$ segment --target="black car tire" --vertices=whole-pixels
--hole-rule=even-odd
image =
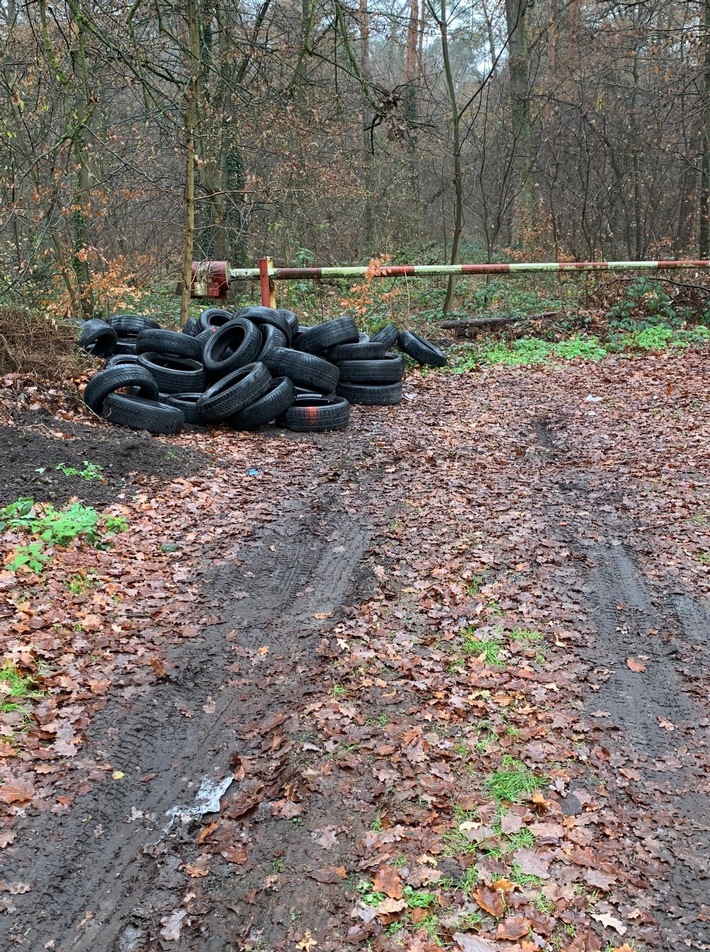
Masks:
[[[375,360],[384,357],[387,349],[384,343],[372,341],[366,334],[360,334],[360,340],[356,343],[342,344],[328,350],[326,358],[334,362],[345,360]]]
[[[111,356],[115,350],[118,338],[117,331],[104,321],[92,319],[85,322],[80,331],[78,339],[78,346],[93,356],[104,358]]]
[[[160,392],[165,394],[172,393],[202,392],[205,388],[206,382],[204,369],[201,363],[193,359],[149,352],[139,355],[139,364],[153,375]]]
[[[442,367],[446,365],[447,359],[443,352],[430,342],[416,333],[408,331],[402,331],[399,336],[398,348],[411,357],[421,365],[428,365],[434,367]]]
[[[221,308],[209,308],[202,312],[199,318],[199,324],[203,330],[209,330],[220,327],[232,320],[234,314]]]
[[[298,398],[290,408],[278,418],[278,422],[290,430],[297,432],[323,432],[344,429],[348,424],[350,416],[350,406],[347,400],[339,396],[326,396],[316,397],[312,395],[305,395]]]
[[[138,356],[135,352],[131,354],[124,353],[122,354],[115,354],[106,360],[104,367],[104,369],[119,366],[139,365]]]
[[[260,327],[264,325],[269,325],[278,329],[284,336],[290,346],[292,338],[292,330],[288,321],[278,310],[262,306],[250,306],[235,312],[235,318],[243,318],[248,320]]]
[[[287,339],[283,333],[273,325],[269,324],[262,324],[260,330],[262,337],[262,346],[257,359],[262,360],[267,355],[273,352],[274,348],[286,348],[288,343]]]
[[[266,355],[263,362],[274,375],[288,377],[297,385],[309,388],[325,393],[332,392],[335,388],[339,378],[339,372],[338,368],[326,360],[312,354],[280,348],[275,348],[271,353]]]
[[[359,333],[353,319],[347,316],[342,316],[305,330],[298,335],[293,345],[296,350],[319,355],[325,354],[329,349],[338,345],[348,343],[355,343],[359,341]]]
[[[138,396],[112,393],[104,400],[103,415],[109,422],[137,430],[145,430],[151,433],[173,435],[180,432],[185,421],[182,411],[165,403]]]
[[[197,402],[201,397],[203,393],[181,393],[177,394],[169,394],[165,396],[164,402],[181,410],[184,416],[185,423],[193,425],[203,425],[205,421],[197,409]]]
[[[403,358],[396,354],[385,354],[382,358],[374,360],[349,360],[339,361],[337,365],[340,371],[340,382],[383,384],[396,383],[401,381],[404,371],[404,365]]]
[[[273,378],[268,390],[262,396],[235,415],[229,418],[227,422],[238,429],[250,430],[266,424],[274,420],[287,410],[294,402],[296,398],[294,384],[286,377]]]
[[[109,318],[108,322],[116,331],[119,337],[135,338],[142,331],[148,329],[160,329],[160,324],[155,320],[142,315],[132,314],[116,314]]]
[[[398,342],[399,332],[395,326],[391,323],[386,325],[374,334],[370,335],[370,341],[384,344],[386,350],[393,346]]]
[[[395,383],[383,385],[369,384],[339,383],[335,392],[346,399],[353,405],[376,406],[386,406],[399,404],[403,396],[402,383]]]
[[[298,317],[293,311],[279,307],[276,311],[285,318],[289,324],[292,333],[292,337],[298,333],[299,327]]]
[[[187,320],[181,329],[181,333],[194,338],[201,334],[202,328],[199,322],[196,318],[188,318]]]
[[[136,343],[137,354],[150,353],[190,358],[194,360],[199,360],[202,352],[201,345],[196,342],[196,338],[191,337],[182,333],[173,331],[148,329],[139,333]]]
[[[136,347],[136,338],[119,338],[111,356],[118,355],[131,355],[135,356],[137,354]]]
[[[129,365],[108,368],[100,371],[91,378],[85,388],[83,396],[84,402],[94,413],[101,415],[105,399],[110,394],[121,389],[138,386],[140,395],[149,399],[157,400],[159,393],[159,388],[153,376],[142,366]]]
[[[268,389],[271,383],[271,375],[263,363],[256,362],[242,367],[222,378],[205,391],[196,404],[198,411],[205,420],[215,422],[228,419],[261,397]]]
[[[262,347],[263,339],[259,328],[249,320],[242,318],[235,318],[215,331],[205,343],[202,353],[202,358],[206,372],[213,378],[224,376],[240,367],[255,361]]]

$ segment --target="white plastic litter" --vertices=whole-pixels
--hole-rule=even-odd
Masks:
[[[194,806],[173,806],[166,814],[170,821],[166,830],[170,828],[177,819],[184,823],[193,820],[200,820],[205,814],[220,812],[220,800],[235,778],[231,775],[218,782],[208,777],[204,777],[195,798]]]

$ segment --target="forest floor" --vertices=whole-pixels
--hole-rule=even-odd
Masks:
[[[170,439],[134,434],[91,419],[67,390],[33,387],[13,376],[0,381],[0,507],[26,495],[59,507],[74,498],[128,522],[105,549],[79,541],[52,551],[41,572],[7,568],[23,534],[4,532],[0,603],[5,680],[0,747],[0,948],[95,952],[286,950],[515,950],[710,949],[710,564],[710,353],[701,350],[535,368],[497,368],[479,374],[409,373],[400,407],[354,409],[347,431],[299,436],[270,427],[257,434],[195,429]],[[10,671],[24,688],[23,704],[9,703]],[[91,480],[56,469],[88,470],[103,477]]]

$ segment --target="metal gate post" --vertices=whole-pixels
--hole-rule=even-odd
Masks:
[[[273,269],[273,259],[269,257],[259,259],[259,275],[261,295],[261,305],[267,307],[276,308],[276,298],[275,281],[270,277],[270,273]]]
[[[269,269],[271,262],[271,258],[260,258],[258,262],[259,270],[259,276],[261,296],[261,305],[267,307],[271,306],[270,304],[271,292],[269,276]]]

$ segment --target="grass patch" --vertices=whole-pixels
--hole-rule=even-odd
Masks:
[[[538,644],[544,640],[545,636],[540,632],[532,630],[519,628],[511,631],[510,636],[511,639],[525,643]]]
[[[485,664],[495,667],[502,667],[504,663],[501,658],[501,653],[505,647],[502,638],[494,636],[487,638],[477,638],[472,628],[464,631],[461,649],[464,656],[481,658]]]
[[[613,330],[604,342],[598,336],[576,335],[562,341],[551,341],[538,338],[522,338],[510,341],[490,340],[452,347],[450,364],[454,373],[464,373],[487,365],[528,366],[580,359],[597,361],[612,353],[663,351],[667,349],[685,349],[691,346],[710,342],[710,328],[704,325],[682,329],[663,322],[628,330]]]
[[[537,775],[521,762],[507,755],[503,757],[501,768],[485,778],[483,785],[498,803],[513,802],[519,802],[527,798],[539,788],[544,778]]]
[[[513,341],[489,341],[478,344],[466,345],[456,349],[452,362],[453,372],[463,373],[483,365],[501,364],[511,366],[527,366],[555,361],[576,359],[599,360],[606,356],[607,350],[596,337],[584,337],[576,335],[565,341],[553,342],[537,338],[523,338]]]
[[[25,701],[38,698],[43,696],[43,692],[39,690],[33,678],[28,675],[23,675],[12,663],[6,663],[0,670],[0,713],[8,713],[16,711],[26,712]]]

